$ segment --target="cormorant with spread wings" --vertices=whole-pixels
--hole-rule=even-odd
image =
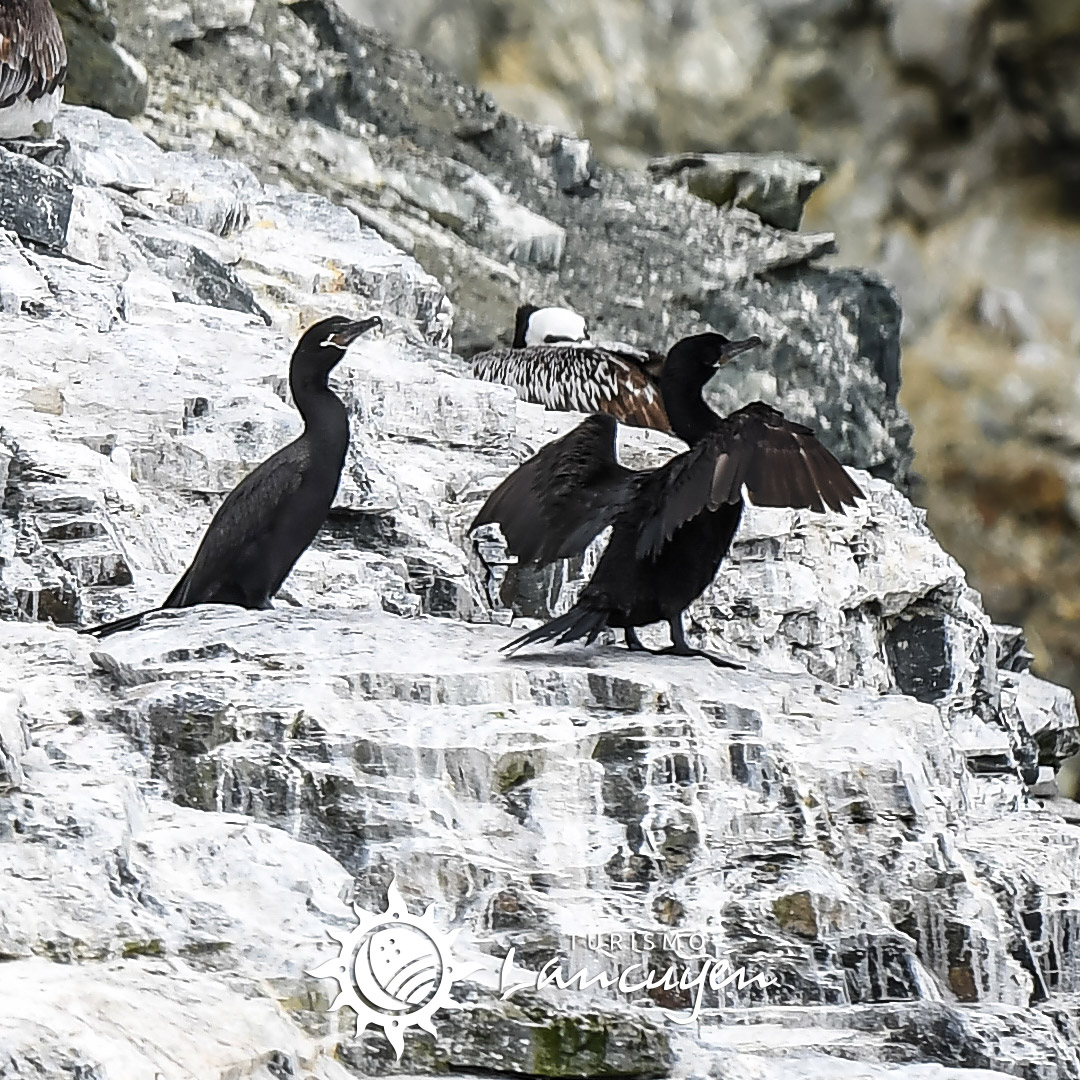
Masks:
[[[539,565],[580,554],[605,527],[613,526],[611,537],[592,577],[571,610],[507,644],[505,652],[554,638],[557,645],[584,637],[589,645],[604,628],[622,628],[628,649],[643,649],[635,628],[663,620],[669,623],[673,644],[661,652],[683,656],[704,656],[719,666],[740,666],[688,646],[681,615],[712,581],[733,540],[742,513],[744,487],[755,505],[841,511],[865,496],[810,428],[786,419],[781,412],[757,401],[724,418],[709,409],[701,392],[720,364],[761,342],[755,337],[735,342],[712,332],[681,339],[669,352],[661,374],[663,396],[674,433],[690,447],[657,469],[637,471],[618,464],[615,454],[616,419],[599,412],[522,464],[490,495],[469,529],[498,522],[510,551],[523,564]]]

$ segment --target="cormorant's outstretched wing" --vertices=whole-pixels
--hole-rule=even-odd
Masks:
[[[554,411],[605,412],[626,424],[669,431],[670,426],[656,377],[652,372],[662,366],[662,359],[655,354],[614,344],[608,348],[598,345],[564,345],[494,349],[474,357],[473,368],[475,377],[513,387],[520,397]],[[611,350],[624,347],[625,355]]]
[[[192,562],[162,605],[166,608],[181,607],[210,602],[241,603],[242,599],[234,596],[235,565],[242,564],[253,545],[263,552],[263,559],[271,558],[263,539],[276,526],[282,525],[277,509],[299,490],[311,461],[299,456],[296,442],[283,448],[256,468],[231,491],[218,509],[206,531]]]
[[[470,526],[470,532],[481,525],[499,523],[509,550],[523,564],[542,564],[580,554],[612,520],[631,495],[640,473],[619,465],[615,457],[616,420],[608,414],[595,414],[558,440],[547,445],[508,476],[489,497]]]
[[[782,413],[760,402],[755,402],[729,415],[712,435],[649,476],[642,501],[656,509],[643,519],[637,546],[638,557],[655,556],[676,530],[699,513],[741,501],[743,484],[755,505],[841,511],[865,496],[833,455],[823,446],[809,427],[787,420]]]
[[[32,6],[30,18],[26,19],[21,5],[0,4],[0,108],[5,108],[24,95],[33,102],[63,85],[67,66],[67,52],[58,23],[49,5]]]

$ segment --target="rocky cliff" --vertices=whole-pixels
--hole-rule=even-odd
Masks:
[[[1018,633],[996,625],[902,492],[906,427],[895,403],[898,309],[874,277],[817,266],[825,238],[770,226],[748,210],[718,210],[676,185],[597,171],[584,193],[557,179],[568,147],[501,114],[476,146],[477,97],[362,31],[337,72],[364,102],[364,73],[431,117],[405,133],[296,124],[328,157],[303,157],[327,185],[351,159],[393,210],[338,190],[344,204],[262,181],[247,167],[195,147],[166,151],[119,119],[66,107],[55,126],[60,146],[37,161],[0,151],[5,236],[0,251],[0,462],[5,480],[0,532],[0,972],[0,1077],[279,1077],[495,1072],[551,1076],[1078,1077],[1077,833],[1046,793],[1046,772],[1080,744],[1071,695],[1033,677]],[[588,292],[615,327],[673,336],[700,318],[773,336],[763,365],[717,395],[763,394],[816,423],[856,470],[869,499],[846,517],[751,510],[719,579],[691,610],[691,635],[747,665],[742,672],[598,647],[500,658],[511,615],[538,616],[566,605],[589,562],[529,576],[509,564],[496,538],[474,543],[463,532],[481,499],[518,459],[574,422],[474,379],[450,347],[481,340],[484,323],[447,299],[460,266],[500,287],[566,289],[592,238],[620,284]],[[73,625],[154,603],[183,567],[222,494],[300,426],[287,398],[286,360],[300,324],[330,312],[381,314],[384,335],[356,344],[334,378],[352,419],[352,444],[334,514],[269,613],[206,609],[158,614],[140,631],[97,642],[75,635]],[[455,974],[457,1003],[411,1031],[375,1030],[357,1039],[352,1010],[331,1011],[336,945],[358,922],[350,903],[409,928],[431,902],[429,943],[459,930],[441,965]],[[631,992],[553,986],[500,996],[550,965],[617,976],[642,963],[680,977]],[[674,445],[656,432],[622,434],[629,463],[663,461]],[[269,149],[290,135],[233,105],[237,133]],[[282,39],[316,49],[295,62],[317,90],[330,51],[299,31]],[[512,159],[549,178],[524,195],[499,170]],[[698,990],[684,979],[723,964],[747,977]],[[326,29],[327,8],[305,3],[275,16]],[[710,309],[685,282],[727,273]],[[229,28],[209,30],[186,50],[214,49]]]
[[[1040,671],[1079,690],[1074,596],[1080,584],[1074,381],[1078,244],[1075,216],[1080,8],[1062,0],[689,0],[643,4],[622,0],[414,0],[405,6],[343,0],[343,9],[491,93],[501,109],[589,139],[602,165],[633,163],[639,171],[656,156],[688,151],[787,152],[805,163],[798,177],[724,161],[719,182],[695,185],[707,197],[759,206],[779,189],[808,191],[828,175],[806,207],[809,226],[839,237],[839,264],[872,267],[897,289],[904,305],[905,379],[902,402],[916,420],[920,501],[947,549],[958,557],[998,620],[1024,625]],[[518,292],[550,291],[653,336],[656,329],[635,319],[636,281],[609,308],[607,283],[622,269],[568,252],[568,267],[557,278],[510,272],[497,235],[473,242],[454,223],[464,211],[422,167],[407,185],[420,145],[475,165],[463,142],[480,149],[479,171],[492,170],[491,112],[477,114],[442,77],[414,57],[385,64],[380,40],[348,31],[327,3],[111,1],[112,21],[97,0],[56,0],[75,56],[68,98],[130,116],[149,101],[142,128],[171,149],[198,146],[241,159],[260,174],[346,200],[396,245],[412,245],[460,303],[459,344],[487,340],[505,325],[506,308]],[[586,193],[594,172],[589,146],[571,137],[560,156],[563,183]],[[406,144],[388,171],[377,146],[368,155],[339,136],[357,133],[357,121]],[[391,92],[357,97],[354,70],[370,54]],[[497,171],[533,209],[535,180],[527,165]],[[694,281],[688,291],[689,311],[711,318],[714,289]],[[471,258],[461,239],[495,262]],[[582,223],[570,218],[571,241]]]
[[[997,618],[1025,625],[1040,670],[1080,691],[1076,596],[1080,588],[1076,354],[1080,253],[1076,193],[1080,156],[1080,6],[1070,0],[600,0],[416,0],[408,5],[342,0],[358,17],[481,86],[513,112],[590,138],[601,160],[644,164],[656,155],[702,150],[786,152],[816,163],[830,177],[806,207],[810,227],[836,232],[842,262],[872,267],[898,289],[905,311],[905,405],[915,421],[921,501],[946,548],[959,558]]]
[[[164,148],[210,150],[246,163],[261,179],[327,195],[419,261],[443,283],[456,306],[455,345],[465,355],[508,333],[519,299],[572,304],[603,334],[662,348],[704,320],[724,329],[758,333],[769,347],[734,373],[723,407],[767,390],[799,418],[814,422],[842,459],[904,484],[910,468],[910,426],[899,405],[899,307],[889,286],[860,270],[824,270],[810,262],[834,247],[833,235],[763,227],[762,217],[795,225],[820,174],[788,171],[772,177],[760,161],[745,179],[747,213],[721,214],[708,202],[688,196],[683,178],[599,166],[588,143],[523,124],[484,94],[434,70],[418,55],[389,47],[382,37],[350,22],[334,3],[253,0],[208,14],[204,6],[113,5],[130,43],[154,73],[148,110],[140,125]]]

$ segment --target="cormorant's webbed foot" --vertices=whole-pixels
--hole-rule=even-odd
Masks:
[[[683,657],[698,657],[705,658],[718,667],[740,670],[745,670],[745,665],[730,661],[710,652],[688,646],[682,648],[672,645],[657,651],[656,655],[671,655]]]
[[[712,653],[690,646],[686,639],[682,623],[682,617],[681,613],[669,621],[673,645],[659,651],[658,655],[671,655],[689,657],[701,657],[707,659],[716,666],[737,670],[744,670],[745,666],[735,662],[727,660]]]

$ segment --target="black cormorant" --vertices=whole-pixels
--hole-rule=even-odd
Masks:
[[[762,402],[755,402],[722,419],[707,406],[701,392],[720,364],[760,342],[756,337],[733,342],[718,334],[706,333],[682,339],[669,351],[660,379],[674,433],[691,447],[657,469],[637,471],[618,465],[615,454],[616,419],[598,412],[522,464],[491,494],[469,528],[498,522],[511,552],[523,564],[539,565],[580,554],[607,525],[614,529],[592,577],[571,610],[507,644],[505,651],[553,638],[559,644],[584,637],[588,645],[605,627],[624,628],[627,648],[643,649],[634,628],[663,620],[669,623],[673,644],[661,652],[684,656],[701,655],[722,666],[738,666],[687,645],[681,615],[712,581],[733,540],[743,509],[743,486],[756,505],[841,511],[864,494],[809,428],[793,422]]]
[[[59,24],[49,0],[0,0],[0,140],[17,139],[33,134],[35,125],[52,121],[60,104],[67,67],[67,52]]]
[[[381,321],[377,316],[358,321],[333,316],[314,325],[302,336],[293,353],[290,366],[290,389],[306,427],[300,436],[254,469],[226,496],[207,529],[193,561],[160,608],[180,608],[206,603],[232,604],[251,609],[265,609],[325,521],[337,490],[349,441],[349,419],[344,404],[328,386],[328,377],[353,341]],[[101,637],[140,625],[148,610],[112,622],[79,631]]]
[[[607,412],[625,424],[671,431],[659,387],[659,374],[664,362],[663,355],[618,342],[591,341],[585,320],[570,309],[521,305],[516,312],[514,343],[508,348],[495,348],[473,356],[473,374],[478,378],[511,386],[521,398],[556,411]]]

